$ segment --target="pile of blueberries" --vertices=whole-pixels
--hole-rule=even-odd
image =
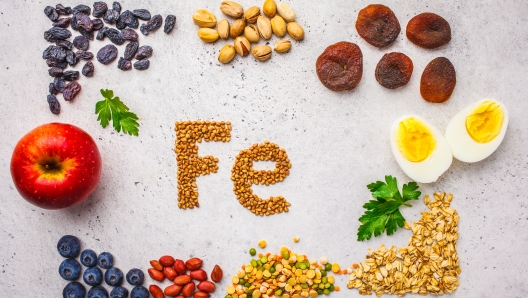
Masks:
[[[117,67],[122,70],[129,70],[133,67],[138,70],[144,70],[149,68],[150,63],[148,59],[152,54],[152,47],[147,45],[139,47],[138,35],[134,29],[140,28],[140,32],[145,35],[155,31],[161,27],[163,20],[161,15],[152,16],[148,10],[144,9],[127,10],[121,13],[121,6],[119,2],[113,2],[111,9],[105,2],[94,2],[92,10],[89,6],[82,4],[71,8],[58,4],[54,7],[48,6],[44,9],[44,13],[53,23],[51,28],[44,32],[44,39],[51,43],[55,43],[44,50],[42,57],[50,68],[47,72],[55,79],[49,85],[49,94],[47,98],[50,110],[54,114],[60,114],[60,104],[55,95],[62,93],[65,101],[71,101],[80,93],[81,87],[77,81],[79,77],[79,71],[70,70],[66,71],[67,66],[74,66],[81,60],[87,60],[81,71],[84,76],[92,77],[94,73],[94,65],[91,61],[95,55],[91,52],[87,51],[89,47],[89,41],[94,39],[103,40],[107,37],[114,44],[109,44],[101,48],[96,54],[96,58],[100,63],[107,65],[116,59],[118,55],[118,50],[115,45],[121,45],[126,41],[130,42],[126,46],[124,55],[119,59]],[[168,15],[165,20],[164,32],[168,34],[172,31],[176,23],[176,16]],[[80,33],[71,43],[68,39],[72,36],[72,32],[66,28],[70,27]],[[110,25],[115,24],[116,28],[105,27],[105,23]],[[139,20],[143,20],[147,22],[139,26]],[[139,60],[132,64],[131,59]],[[95,19],[90,18],[91,14]],[[70,81],[67,85],[65,81]]]
[[[113,266],[114,262],[113,255],[105,251],[98,256],[93,250],[85,249],[80,254],[80,242],[77,237],[70,235],[65,235],[58,241],[57,248],[60,255],[66,258],[59,266],[59,273],[61,277],[70,282],[63,288],[63,298],[127,298],[129,294],[128,290],[122,286],[124,277],[128,283],[134,287],[130,293],[130,298],[148,298],[149,294],[148,290],[142,286],[144,279],[144,274],[142,270],[135,268],[129,270],[125,277],[122,271],[118,268]],[[82,276],[84,283],[91,287],[87,294],[85,286],[81,283],[76,281],[80,278],[82,268],[80,263],[75,258],[80,255],[80,261],[86,268]],[[104,276],[105,283],[113,287],[110,293],[101,285]],[[106,270],[103,276],[101,269]]]

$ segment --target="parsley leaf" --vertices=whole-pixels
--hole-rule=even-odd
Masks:
[[[113,90],[105,90],[101,89],[101,93],[105,99],[96,103],[95,110],[95,114],[98,114],[98,120],[103,128],[106,128],[111,120],[114,128],[117,132],[123,131],[126,134],[138,136],[139,130],[138,131],[139,124],[137,115],[129,111],[129,109],[118,97],[114,97]]]
[[[381,181],[377,181],[368,185],[367,186],[375,200],[370,200],[362,206],[367,210],[359,219],[361,224],[358,230],[358,241],[362,241],[366,239],[370,239],[372,235],[377,236],[381,235],[385,230],[388,235],[392,235],[399,227],[402,228],[404,226],[405,220],[398,208],[403,205],[413,207],[406,201],[417,200],[422,193],[417,191],[418,187],[417,183],[411,182],[402,186],[402,195],[397,188],[397,179],[391,176],[385,176],[385,182]]]

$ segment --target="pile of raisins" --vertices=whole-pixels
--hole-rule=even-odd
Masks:
[[[69,66],[75,66],[81,59],[86,61],[80,72],[87,77],[92,77],[94,73],[94,65],[92,61],[94,54],[88,50],[90,42],[94,37],[98,40],[110,39],[111,43],[99,49],[95,57],[101,64],[108,65],[118,57],[118,48],[114,45],[121,45],[128,41],[123,57],[119,58],[117,67],[122,70],[129,70],[133,67],[138,70],[144,70],[149,68],[150,62],[148,58],[152,56],[153,48],[147,45],[139,47],[137,27],[142,34],[147,35],[159,29],[163,23],[163,19],[161,15],[152,16],[148,10],[144,9],[127,10],[123,12],[119,2],[114,2],[110,8],[105,2],[94,2],[93,9],[83,3],[72,8],[58,4],[54,7],[48,6],[44,9],[44,13],[53,23],[51,28],[44,32],[44,39],[51,43],[55,43],[44,50],[42,57],[50,68],[48,71],[53,80],[49,85],[49,94],[47,98],[50,110],[54,114],[60,114],[60,104],[55,95],[62,93],[65,101],[71,101],[81,92],[81,86],[77,81],[80,76],[78,71],[70,70],[64,70]],[[168,34],[172,31],[176,23],[176,16],[168,15],[165,20],[164,32]],[[68,27],[80,33],[72,41],[68,40],[73,35]],[[114,25],[117,29],[105,26],[105,24]],[[140,27],[139,20],[146,21]],[[138,60],[132,64],[133,59]]]

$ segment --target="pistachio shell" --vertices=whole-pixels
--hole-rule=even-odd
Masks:
[[[258,43],[260,38],[259,33],[259,31],[255,25],[251,24],[250,24],[245,27],[244,32],[245,37],[247,38],[249,42],[254,43]]]
[[[271,25],[273,33],[279,37],[283,37],[286,33],[286,23],[282,17],[278,15],[271,20]]]
[[[244,13],[243,8],[241,5],[235,2],[231,1],[224,1],[221,3],[220,10],[226,15],[235,18],[239,18],[243,16]]]
[[[258,46],[254,46],[251,52],[252,52],[252,54],[255,58],[256,59],[260,61],[264,61],[270,58],[271,56],[272,51],[271,47],[264,45],[260,45]]]
[[[277,5],[277,13],[287,22],[293,22],[295,19],[295,13],[291,7],[286,4],[282,2],[278,4]]]
[[[229,63],[234,57],[236,53],[234,46],[227,44],[220,50],[218,58],[218,61],[225,64],[225,63]]]
[[[209,28],[200,28],[198,31],[198,35],[201,40],[205,42],[211,43],[216,41],[217,39],[218,41],[219,36],[218,32],[216,30]]]
[[[273,18],[276,14],[277,8],[276,4],[274,0],[266,0],[263,5],[263,13],[270,18]]]
[[[257,27],[259,31],[261,37],[267,40],[268,39],[270,39],[272,34],[272,29],[270,21],[267,17],[263,16],[259,16],[257,19]]]
[[[233,38],[235,38],[243,33],[246,25],[245,21],[242,19],[238,19],[234,21],[230,28],[230,36]]]
[[[207,10],[203,9],[198,9],[192,16],[194,23],[199,26],[203,28],[214,28],[216,25],[216,20],[217,22],[215,15],[211,12]]]
[[[251,7],[245,11],[244,15],[244,19],[249,23],[255,23],[257,20],[258,16],[260,16],[260,8],[256,6],[253,6]]]
[[[299,41],[303,39],[304,37],[304,32],[303,28],[297,23],[295,22],[291,22],[287,24],[287,31],[290,36],[295,40]]]
[[[280,53],[287,52],[291,47],[291,41],[286,39],[284,39],[276,42],[274,49],[275,51]]]
[[[242,36],[238,36],[237,38],[236,36],[234,43],[234,47],[237,53],[242,56],[245,56],[249,54],[250,50],[251,47],[249,42],[246,38]]]
[[[224,19],[220,21],[219,20],[217,28],[219,36],[224,39],[228,39],[229,37],[230,31],[230,27],[229,23],[227,19]]]

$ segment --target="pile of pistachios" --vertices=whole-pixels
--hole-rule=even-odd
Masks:
[[[234,38],[234,45],[227,44],[220,50],[218,58],[219,62],[224,63],[229,63],[234,58],[237,52],[240,56],[247,56],[251,52],[255,59],[261,61],[268,60],[272,54],[272,50],[270,46],[264,45],[256,45],[261,39],[269,40],[273,33],[280,38],[283,38],[287,32],[292,39],[299,41],[304,38],[304,30],[299,24],[295,22],[295,13],[292,8],[286,4],[281,2],[277,4],[274,0],[265,0],[262,10],[263,16],[259,7],[253,6],[244,11],[243,7],[238,3],[231,1],[223,1],[220,6],[222,13],[236,20],[231,23],[225,18],[217,22],[217,18],[211,11],[204,9],[198,9],[192,16],[194,23],[199,26],[198,35],[201,40],[205,42],[212,43],[216,41],[220,38],[227,40],[230,38]],[[280,39],[275,43],[274,50],[279,53],[288,52],[292,45],[291,41],[287,39]],[[255,46],[251,46],[252,42]]]

